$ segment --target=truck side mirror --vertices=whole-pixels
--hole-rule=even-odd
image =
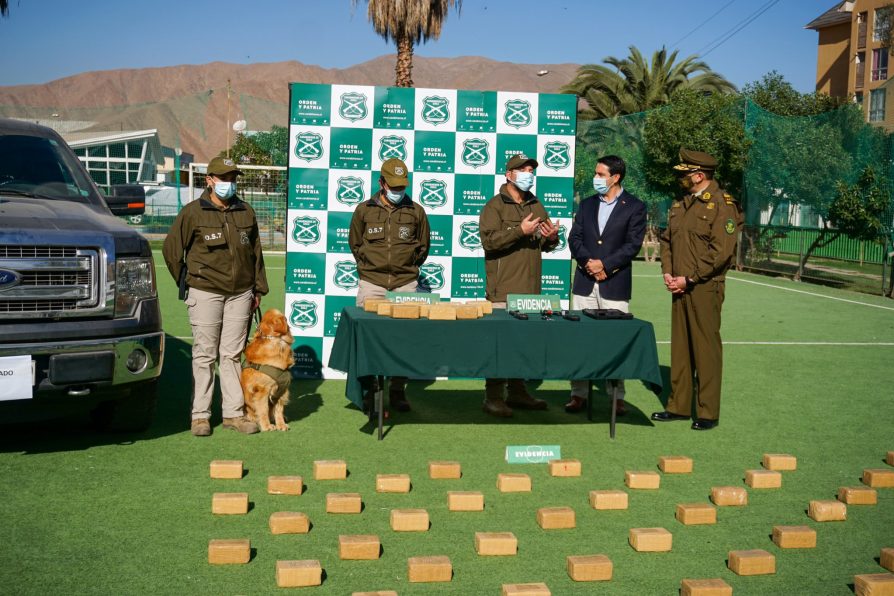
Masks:
[[[142,215],[145,210],[145,190],[143,186],[135,184],[126,184],[122,185],[114,185],[110,187],[110,194],[104,196],[105,201],[113,214],[119,216],[127,216]]]

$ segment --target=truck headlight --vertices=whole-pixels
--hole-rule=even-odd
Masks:
[[[153,262],[151,258],[121,258],[116,261],[116,275],[115,316],[130,316],[134,313],[137,303],[141,300],[157,296]]]

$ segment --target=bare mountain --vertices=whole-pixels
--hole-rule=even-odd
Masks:
[[[173,147],[178,145],[202,162],[215,155],[226,145],[227,79],[231,81],[230,120],[245,119],[250,130],[267,130],[274,124],[287,124],[288,83],[293,82],[378,85],[391,85],[394,81],[394,55],[387,55],[344,69],[327,69],[294,61],[245,65],[216,62],[211,64],[90,72],[63,78],[40,85],[0,86],[0,116],[90,122],[85,130],[104,131],[158,129],[162,144]],[[544,92],[555,92],[573,78],[578,66],[573,64],[537,65],[500,62],[481,57],[427,58],[415,56],[413,77],[417,87]],[[550,71],[545,77],[536,75],[541,70]]]

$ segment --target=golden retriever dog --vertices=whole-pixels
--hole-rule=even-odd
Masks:
[[[244,350],[245,361],[241,374],[241,383],[244,395],[246,416],[257,423],[262,431],[280,430],[287,431],[289,427],[285,420],[283,411],[289,400],[290,369],[294,362],[292,347],[293,337],[290,332],[286,318],[280,310],[268,309],[264,314],[251,341]]]

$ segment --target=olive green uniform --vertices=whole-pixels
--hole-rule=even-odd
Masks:
[[[697,374],[698,386],[697,418],[711,420],[719,419],[722,373],[721,310],[725,292],[725,273],[734,262],[738,235],[743,222],[742,212],[738,202],[722,190],[713,179],[702,193],[689,194],[674,202],[669,211],[667,227],[660,237],[662,272],[674,276],[684,276],[689,280],[686,291],[672,297],[671,362],[671,394],[667,406],[667,412],[687,416],[691,414],[693,374]]]
[[[179,212],[167,234],[162,251],[168,269],[175,281],[179,279],[184,262],[187,269],[186,283],[190,287],[216,294],[233,296],[252,289],[256,294],[266,295],[269,291],[255,211],[249,204],[235,197],[222,210],[211,202],[210,191],[207,187],[199,199],[188,204]]]
[[[524,235],[520,223],[530,215],[544,222],[549,220],[548,214],[534,194],[524,190],[522,203],[516,203],[507,190],[508,184],[504,184],[497,195],[491,198],[484,207],[479,217],[479,232],[485,255],[486,299],[495,303],[506,303],[508,293],[540,294],[542,284],[542,252],[552,251],[559,243],[558,237],[551,239],[543,238],[539,231],[529,235]],[[485,411],[489,411],[486,403],[501,401],[504,386],[508,387],[507,405],[540,409],[546,409],[546,403],[541,400],[534,400],[526,391],[523,379],[501,379],[489,378],[484,381],[486,390]]]
[[[389,209],[385,204],[386,199],[377,194],[370,199],[360,204],[355,208],[349,230],[349,245],[356,262],[359,278],[389,291],[415,282],[419,274],[419,267],[426,261],[430,246],[430,226],[423,207],[406,196],[396,205]]]
[[[505,184],[500,188],[500,193],[489,200],[482,210],[479,220],[479,231],[485,255],[486,299],[492,302],[505,302],[509,293],[536,294],[541,293],[542,252],[551,252],[558,244],[558,237],[551,240],[541,237],[539,233],[524,236],[520,224],[529,214],[546,222],[549,218],[543,206],[533,194],[525,191],[522,203],[518,204],[510,197]]]

